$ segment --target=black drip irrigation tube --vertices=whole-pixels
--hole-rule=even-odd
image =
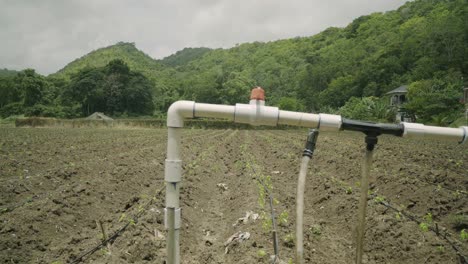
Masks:
[[[272,260],[272,264],[277,263],[277,262],[279,258],[279,247],[277,229],[276,221],[276,217],[274,211],[273,203],[274,199],[273,196],[268,187],[260,177],[257,173],[253,165],[250,167],[252,171],[255,176],[255,178],[262,186],[264,190],[267,194],[269,198],[269,204],[271,212],[272,228],[272,236],[273,242],[274,256]]]

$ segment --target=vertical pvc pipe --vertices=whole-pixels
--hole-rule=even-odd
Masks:
[[[358,211],[358,223],[356,241],[356,264],[361,264],[362,262],[363,247],[365,231],[367,201],[369,185],[369,178],[370,168],[372,163],[373,153],[373,147],[370,149],[366,147],[366,151],[363,165],[362,166],[362,171],[361,190]]]
[[[166,182],[166,223],[168,232],[167,235],[167,259],[169,264],[180,264],[180,245],[179,241],[180,227],[180,207],[179,203],[180,185],[180,181],[173,180],[173,182],[169,181]],[[181,159],[180,153],[181,145],[181,134],[182,128],[177,128],[169,127],[168,130],[167,161],[180,161]],[[166,175],[166,180],[169,178],[180,179],[182,175]],[[170,173],[166,168],[166,174]]]

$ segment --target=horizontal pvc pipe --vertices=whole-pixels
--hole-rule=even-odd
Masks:
[[[409,123],[403,122],[404,130],[403,137],[411,138],[415,138],[419,137],[433,139],[449,141],[454,141],[460,143],[466,143],[468,136],[468,127],[452,128],[441,127],[433,126],[427,126],[422,124],[414,123]]]
[[[297,112],[287,111],[279,110],[278,124],[285,125],[304,127],[313,128],[317,128],[319,124],[320,117],[316,114]]]
[[[279,113],[279,109],[277,107],[265,106],[263,101],[255,100],[251,100],[249,104],[236,104],[235,109],[235,117],[234,121],[237,123],[244,123],[249,124],[255,126],[263,125],[272,126],[277,126],[278,122]]]
[[[227,105],[210,104],[200,103],[195,103],[194,114],[195,117],[219,118],[221,118],[230,120],[234,120],[235,110],[235,106]]]

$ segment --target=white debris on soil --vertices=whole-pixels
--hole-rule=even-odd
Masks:
[[[226,255],[229,251],[229,247],[233,245],[238,244],[245,240],[247,240],[250,238],[250,234],[251,233],[247,232],[238,231],[230,237],[228,239],[224,244],[225,248],[225,253]]]
[[[236,226],[241,223],[244,224],[246,224],[249,220],[249,219],[254,221],[258,219],[259,218],[259,214],[255,213],[252,211],[247,211],[244,217],[239,218],[233,225],[234,226]]]
[[[217,187],[224,191],[228,189],[227,184],[223,183],[219,183],[218,182]]]
[[[164,234],[158,230],[156,229],[154,229],[154,236],[156,240],[164,240],[165,238]]]

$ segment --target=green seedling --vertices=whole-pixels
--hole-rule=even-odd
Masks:
[[[377,203],[383,203],[385,201],[385,197],[381,196],[378,196],[374,198],[374,201]]]
[[[462,241],[464,241],[468,240],[468,231],[467,233],[465,229],[462,229],[460,233],[460,237]]]
[[[267,256],[267,252],[265,250],[261,249],[257,251],[257,256],[260,258],[265,258],[263,257]]]
[[[423,217],[424,221],[419,224],[421,231],[425,232],[429,231],[430,225],[431,225],[433,221],[432,214],[430,213],[428,213]]]
[[[419,225],[419,229],[420,227],[421,231],[426,232],[429,230],[429,227],[427,223],[421,222]]]
[[[118,221],[121,222],[126,219],[126,214],[124,213],[122,213]]]
[[[280,225],[285,226],[287,225],[288,221],[288,219],[289,215],[287,211],[284,211],[279,215],[278,220]]]
[[[431,213],[427,213],[424,217],[424,219],[429,225],[432,224],[433,220],[432,215]]]
[[[351,186],[347,187],[345,191],[347,195],[348,194],[352,194],[353,190]]]
[[[266,218],[264,217],[262,222],[262,226],[263,230],[267,233],[271,231],[272,229],[272,221],[268,216],[267,217],[265,212],[261,212],[266,216]]]
[[[401,220],[402,214],[399,212],[398,211],[395,215],[395,216],[397,220]]]
[[[455,200],[459,200],[460,199],[462,194],[461,193],[459,190],[457,190],[452,193],[454,197]]]
[[[294,247],[295,244],[294,239],[294,235],[290,233],[291,234],[287,234],[283,239],[284,244],[288,247]]]
[[[322,228],[318,225],[314,225],[308,229],[312,232],[311,233],[317,236],[320,236],[322,233]]]

